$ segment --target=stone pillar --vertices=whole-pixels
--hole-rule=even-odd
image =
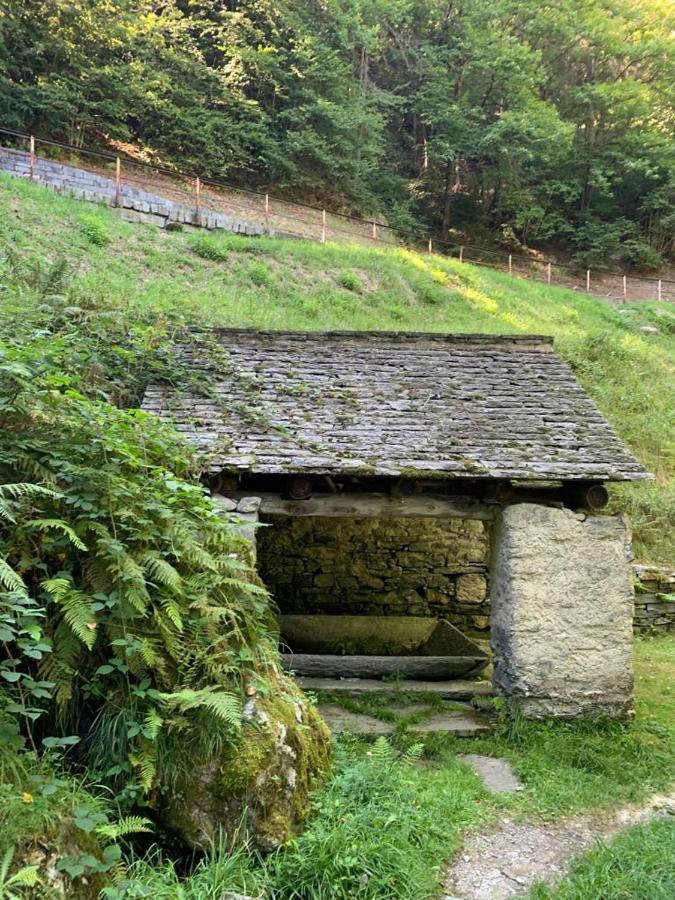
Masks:
[[[632,637],[633,587],[629,562],[630,545],[625,517],[591,516],[563,509],[525,503],[506,507],[495,526],[491,576],[492,642],[495,663],[493,685],[524,715],[531,717],[603,714],[625,716],[633,712]]]

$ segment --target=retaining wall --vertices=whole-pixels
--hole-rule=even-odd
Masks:
[[[675,569],[666,567],[634,565],[636,595],[635,602],[634,631],[639,632],[656,630],[661,631],[675,631]]]
[[[164,227],[179,226],[190,228],[223,229],[246,235],[262,235],[264,231],[261,226],[206,208],[201,209],[198,214],[194,205],[182,204],[150,192],[122,183],[117,196],[115,180],[93,173],[88,170],[36,157],[33,172],[33,181],[55,191],[67,193],[77,199],[116,206],[125,220]],[[0,147],[0,169],[8,174],[28,179],[30,175],[30,157],[26,152]]]

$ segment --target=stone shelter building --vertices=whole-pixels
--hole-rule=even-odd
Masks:
[[[330,657],[341,674],[366,674],[378,659],[389,673],[403,656],[419,677],[433,677],[440,656],[438,622],[450,644],[450,671],[464,671],[490,633],[494,686],[526,715],[629,714],[633,708],[631,659],[633,600],[628,523],[622,516],[598,514],[607,502],[605,483],[651,477],[624,447],[547,337],[373,332],[302,333],[222,329],[215,334],[228,360],[228,373],[214,381],[196,340],[184,350],[207,393],[152,384],[147,391],[143,408],[173,422],[209,459],[212,489],[224,508],[246,521],[256,520],[257,568],[281,612],[300,651],[315,630],[312,659]],[[330,649],[336,622],[345,629],[341,647]]]

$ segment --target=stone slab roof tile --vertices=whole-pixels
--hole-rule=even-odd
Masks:
[[[243,470],[258,474],[290,473],[400,475],[519,480],[630,480],[651,477],[624,446],[546,337],[374,332],[260,332],[222,328],[216,335],[230,359],[230,375],[216,384],[203,360],[197,338],[183,349],[194,368],[201,372],[211,395],[207,399],[159,384],[148,387],[142,408],[176,424],[188,440],[210,454],[212,469]]]

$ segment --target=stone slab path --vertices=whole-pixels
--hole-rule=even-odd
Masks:
[[[320,691],[353,696],[376,693],[414,692],[434,694],[444,699],[455,700],[469,700],[475,697],[490,697],[494,695],[494,690],[488,681],[461,680],[441,681],[427,681],[407,680],[399,683],[387,682],[375,679],[343,678],[333,678],[313,676],[298,676],[294,679],[304,691]]]
[[[536,881],[554,881],[563,875],[573,859],[591,848],[596,842],[610,839],[624,828],[647,821],[657,815],[675,813],[675,791],[667,795],[657,795],[641,806],[632,806],[592,816],[577,816],[554,823],[527,823],[505,818],[497,829],[485,834],[469,835],[459,856],[447,871],[444,900],[505,900],[525,894]]]
[[[459,757],[472,768],[477,775],[481,778],[488,789],[498,793],[506,793],[522,791],[523,785],[513,771],[510,764],[507,760],[474,754],[460,754]]]
[[[486,717],[468,707],[464,709],[453,708],[437,711],[420,704],[415,705],[396,709],[392,707],[390,711],[404,716],[413,713],[417,713],[429,709],[429,715],[425,720],[409,724],[408,730],[418,734],[435,733],[451,733],[458,737],[472,737],[490,731],[491,727]],[[349,711],[334,705],[318,705],[318,711],[332,732],[348,731],[353,734],[367,736],[391,735],[396,730],[396,723],[388,722],[369,715]]]

